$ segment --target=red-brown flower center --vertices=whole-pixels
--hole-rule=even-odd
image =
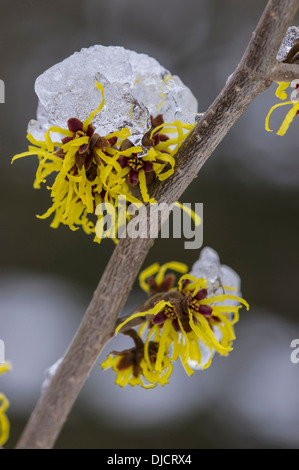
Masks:
[[[177,318],[177,316],[172,306],[170,306],[166,305],[163,310],[163,313],[169,318],[173,319]]]
[[[86,133],[80,130],[76,131],[75,134],[74,139],[84,137],[87,135]]]
[[[136,156],[133,156],[129,158],[127,163],[133,170],[138,171],[143,168],[143,164],[144,165],[142,160]]]

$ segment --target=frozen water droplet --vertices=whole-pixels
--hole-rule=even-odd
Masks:
[[[42,384],[41,390],[42,392],[43,393],[49,385],[53,377],[56,373],[59,367],[63,360],[63,358],[59,358],[56,362],[45,371],[45,378]]]

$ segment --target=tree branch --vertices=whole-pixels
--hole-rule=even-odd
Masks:
[[[278,62],[273,68],[270,74],[268,75],[271,80],[276,82],[281,81],[290,82],[295,79],[299,79],[299,64],[290,64],[280,63]]]
[[[77,397],[104,345],[113,334],[117,318],[124,304],[153,241],[148,239],[121,239],[116,247],[100,281],[80,326],[57,372],[36,406],[16,448],[48,448],[52,447]],[[276,63],[275,57],[287,29],[299,5],[299,0],[270,0],[266,8],[238,67],[224,88],[183,144],[176,156],[176,170],[173,176],[163,182],[154,182],[152,186],[152,194],[158,202],[166,202],[170,204],[176,202],[232,126],[255,97],[271,84],[269,75]]]

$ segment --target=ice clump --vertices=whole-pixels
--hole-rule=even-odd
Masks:
[[[67,120],[71,117],[75,117],[83,121],[98,107],[102,99],[99,91],[94,85],[97,80],[104,86],[105,104],[101,112],[94,117],[93,124],[96,128],[95,132],[103,136],[126,127],[130,129],[131,135],[130,139],[135,146],[140,144],[143,136],[151,127],[150,116],[163,115],[165,122],[172,122],[177,119],[183,122],[194,124],[197,111],[197,101],[191,92],[177,76],[173,76],[153,58],[118,46],[107,46],[95,45],[75,53],[61,62],[53,66],[38,77],[35,83],[35,90],[39,100],[37,115],[37,121],[31,120],[27,130],[40,140],[49,127],[53,125],[66,128]]]
[[[207,280],[207,286],[209,293],[209,297],[216,295],[229,294],[240,297],[241,293],[240,289],[241,285],[241,281],[239,275],[231,268],[225,265],[221,265],[220,262],[219,257],[216,251],[209,247],[205,247],[201,251],[199,258],[193,265],[190,273],[198,278],[203,278]],[[226,300],[220,304],[223,305],[238,305],[238,302],[231,300]],[[234,290],[226,289],[228,286]]]
[[[299,41],[299,28],[294,26],[290,27],[289,27],[281,45],[276,58],[279,61],[283,61],[286,57],[289,51],[294,44]]]

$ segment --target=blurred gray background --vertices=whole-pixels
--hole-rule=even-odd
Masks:
[[[299,191],[298,118],[283,138],[264,131],[264,120],[269,109],[276,101],[274,85],[254,101],[218,148],[183,196],[181,202],[204,202],[204,245],[217,249],[222,262],[234,268],[241,275],[243,295],[251,305],[250,312],[242,311],[240,321],[237,325],[234,350],[228,358],[216,357],[210,369],[188,378],[180,365],[176,368],[168,386],[152,390],[120,389],[114,384],[115,374],[109,371],[104,372],[96,365],[75,406],[56,444],[57,448],[282,448],[299,447],[299,365],[290,362],[290,340],[299,337],[298,304],[298,279]],[[1,0],[0,35],[0,77],[6,84],[6,103],[0,105],[0,195],[1,199],[0,336],[6,343],[6,356],[13,364],[13,372],[0,379],[0,389],[10,398],[11,437],[6,447],[13,447],[39,395],[44,371],[63,354],[78,325],[94,289],[114,247],[109,239],[99,246],[81,231],[72,233],[68,228],[50,229],[48,220],[34,218],[49,206],[49,196],[46,189],[37,191],[32,188],[37,162],[33,156],[10,165],[12,155],[26,150],[26,123],[35,116],[37,101],[34,91],[34,81],[39,74],[76,51],[95,44],[120,45],[153,56],[188,85],[198,99],[200,111],[204,111],[217,95],[240,59],[266,3],[261,0],[153,0],[149,2],[138,0],[51,0],[12,0],[8,3]],[[184,249],[182,240],[158,240],[147,257],[145,265],[158,261],[162,263],[174,259],[192,265],[199,253]],[[118,337],[107,346],[98,363],[112,349],[120,349],[128,343]],[[136,284],[126,309],[133,308],[143,298]],[[277,130],[284,115],[283,110],[272,117],[271,126]]]

